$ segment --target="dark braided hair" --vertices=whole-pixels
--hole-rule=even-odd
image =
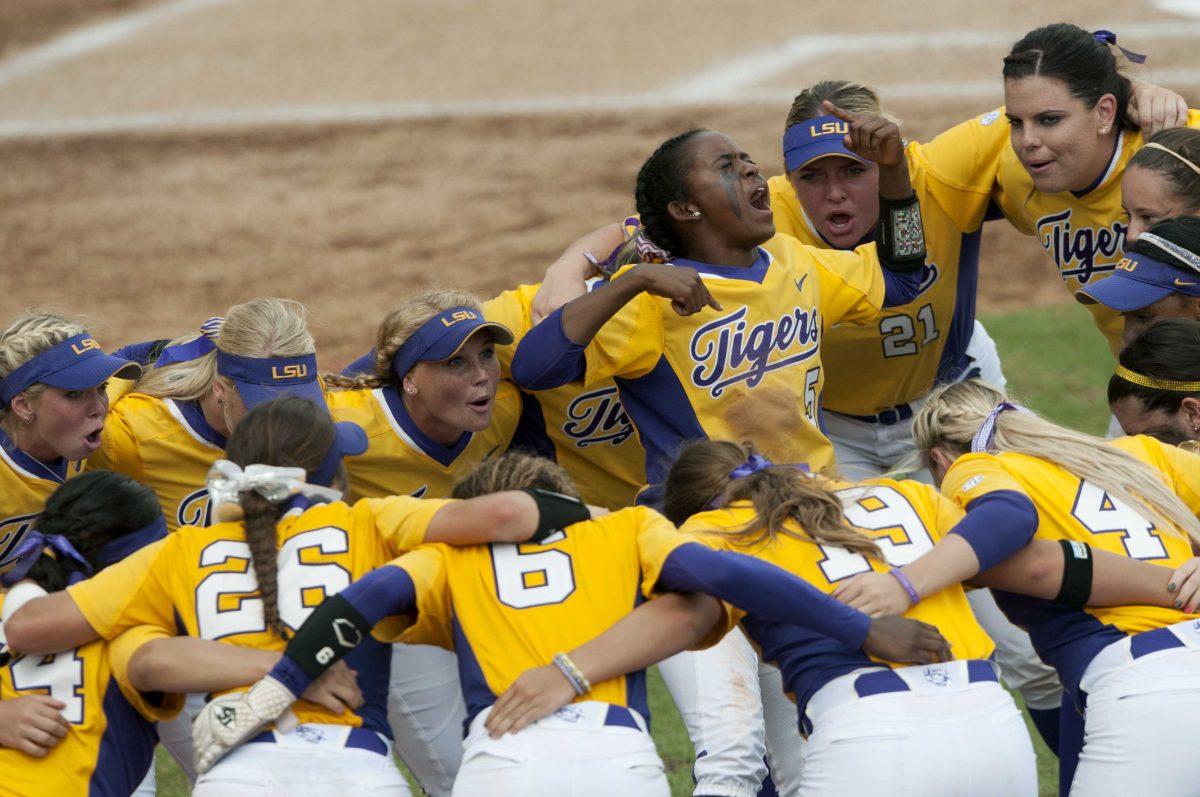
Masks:
[[[257,464],[302,468],[311,473],[319,467],[335,439],[334,426],[327,410],[299,397],[286,397],[257,405],[238,423],[228,442],[226,458],[242,467]],[[250,550],[252,563],[263,604],[264,619],[267,627],[286,640],[291,633],[280,617],[278,606],[277,559],[277,524],[284,510],[282,505],[270,501],[252,490],[240,495],[245,538]]]
[[[46,535],[63,535],[93,568],[99,569],[98,555],[101,547],[112,540],[151,524],[161,516],[161,507],[153,491],[126,475],[106,470],[86,472],[61,484],[48,499],[42,514],[37,520],[36,529]],[[81,569],[74,560],[43,555],[31,567],[28,576],[49,593],[66,588],[73,573]]]
[[[687,200],[686,174],[689,164],[684,145],[694,136],[708,131],[701,128],[693,128],[668,140],[659,146],[640,168],[637,177],[635,192],[636,209],[640,217],[644,235],[653,243],[673,254],[686,256],[687,252],[683,241],[678,235],[667,209],[671,201]]]
[[[1116,122],[1130,129],[1134,127],[1127,117],[1127,110],[1132,92],[1130,80],[1120,73],[1117,60],[1109,45],[1099,41],[1088,31],[1069,23],[1055,23],[1031,31],[1015,43],[1003,62],[1003,78],[1016,80],[1032,76],[1054,78],[1064,83],[1072,96],[1082,101],[1090,110],[1106,93],[1116,97]]]

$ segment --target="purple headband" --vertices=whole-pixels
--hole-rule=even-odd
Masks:
[[[1148,56],[1133,52],[1117,44],[1117,35],[1113,32],[1106,30],[1097,30],[1092,33],[1093,38],[1099,43],[1115,46],[1119,50],[1128,58],[1130,62],[1137,64],[1143,64],[1146,60]]]
[[[200,336],[191,341],[164,348],[155,362],[155,367],[161,367],[176,363],[189,361],[197,359],[216,349],[216,343],[223,321],[223,317],[217,316],[209,319],[200,326]]]
[[[503,345],[513,342],[514,338],[508,328],[498,323],[487,321],[479,310],[459,305],[440,312],[422,324],[398,349],[392,359],[392,370],[400,380],[419,362],[440,362],[454,355],[475,332],[486,327],[493,331],[497,342]]]
[[[129,372],[134,379],[141,371],[141,367],[136,363],[104,353],[99,344],[86,332],[71,337],[47,349],[21,365],[5,378],[0,380],[0,406],[6,406],[13,398],[32,385],[42,383],[68,390],[81,390],[96,387],[114,375]]]
[[[74,560],[82,568],[72,573],[68,583],[73,584],[91,575],[93,571],[92,567],[63,535],[58,534],[46,535],[37,530],[32,530],[26,535],[13,554],[14,566],[0,577],[0,584],[9,588],[26,577],[33,566],[42,555],[44,549],[50,549],[59,555]]]
[[[1024,413],[1033,414],[1032,411],[1018,404],[1007,401],[1003,401],[990,411],[979,429],[972,439],[971,448],[972,453],[988,453],[995,436],[997,419],[1005,411],[1015,411]]]

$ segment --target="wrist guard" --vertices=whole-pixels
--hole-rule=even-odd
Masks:
[[[590,513],[587,507],[581,500],[562,494],[537,488],[524,488],[523,491],[532,496],[538,506],[539,520],[537,529],[531,537],[529,542],[540,543],[553,534],[572,524],[591,519]]]
[[[919,202],[915,194],[903,200],[894,200],[879,196],[880,205],[875,237],[879,259],[885,269],[904,273],[916,271],[924,264],[926,257],[926,248]]]
[[[285,651],[285,656],[293,661],[311,678],[316,679],[332,665],[350,653],[370,633],[371,625],[353,605],[338,593],[325,599],[314,611],[290,640]]]
[[[1063,550],[1064,562],[1062,584],[1054,602],[1074,608],[1084,607],[1090,596],[1093,577],[1093,560],[1089,544],[1076,541],[1061,540],[1060,544]]]

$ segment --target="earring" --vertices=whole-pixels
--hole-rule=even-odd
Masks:
[[[224,399],[222,398],[217,398],[215,402],[219,405],[223,405],[224,403]]]
[[[1101,128],[1100,129],[1099,131],[1101,135],[1105,135],[1109,133],[1109,128],[1110,127],[1106,126]]]
[[[31,416],[26,416],[22,418],[22,422],[28,425],[34,423],[34,415],[29,415]]]
[[[406,387],[405,391],[407,395],[412,396],[416,394],[417,392],[416,388],[410,387]]]
[[[690,214],[691,217],[696,218],[700,217],[702,215],[700,211],[692,211]]]

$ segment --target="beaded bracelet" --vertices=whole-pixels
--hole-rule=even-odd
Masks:
[[[557,653],[553,658],[553,662],[570,684],[579,697],[587,694],[591,689],[590,683],[583,673],[565,653]]]
[[[903,572],[898,567],[889,571],[889,574],[897,580],[907,594],[912,604],[915,605],[919,603],[921,599],[919,594],[911,582]]]

